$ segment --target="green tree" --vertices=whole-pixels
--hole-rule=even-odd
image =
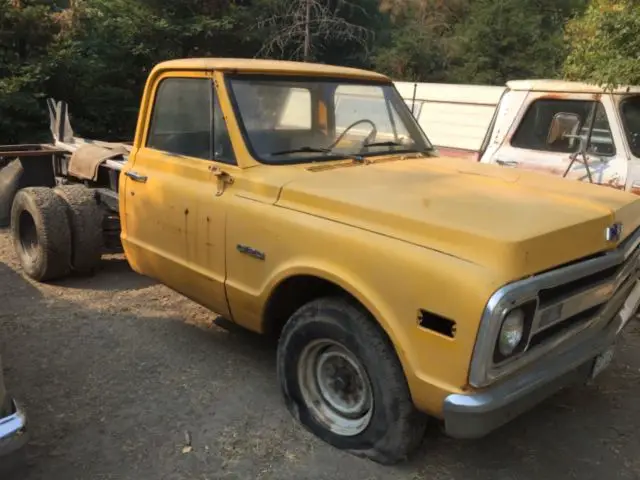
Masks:
[[[262,0],[257,2],[253,11],[260,11],[256,27],[262,32],[265,40],[255,56],[308,61],[320,61],[328,46],[337,44],[357,46],[363,50],[368,47],[372,32],[367,26],[368,13],[366,7],[369,2],[354,2],[347,0]],[[357,17],[366,20],[359,22]]]
[[[0,0],[0,143],[30,142],[48,139],[45,97],[49,96],[69,102],[75,128],[83,136],[116,140],[132,138],[141,96],[148,73],[157,62],[178,57],[217,56],[294,58],[379,69],[397,79],[455,82],[501,83],[510,78],[529,76],[556,76],[564,59],[563,26],[573,9],[586,5],[584,0],[163,0]],[[590,73],[616,71],[617,78],[628,79],[637,66],[638,14],[630,0],[596,0],[593,4],[614,5],[601,19],[595,6],[566,29],[575,51],[566,66],[567,76],[586,77]],[[600,56],[590,53],[590,41],[603,51],[623,52],[630,61],[616,59],[615,69],[611,67],[610,54]],[[623,8],[627,18],[614,9]]]
[[[50,45],[59,30],[59,26],[52,15],[50,2],[5,0],[0,0],[0,144],[5,143],[33,142],[46,138],[47,126],[42,103],[43,98],[46,94],[46,84],[51,74],[51,65],[48,53]]]
[[[564,67],[565,76],[571,80],[578,80],[615,88],[621,85],[640,85],[640,3],[636,0],[593,0],[584,14],[570,21],[566,28],[566,37],[571,49]]]
[[[452,33],[456,25],[464,15],[468,6],[468,0],[381,0],[380,10],[388,16],[389,20],[386,30],[381,32],[379,45],[375,53],[375,64],[378,69],[395,78],[419,81],[443,81],[447,79],[450,57],[449,53]]]
[[[453,50],[454,64],[451,71],[451,80],[468,83],[493,84],[500,85],[511,79],[533,77],[555,77],[560,74],[566,53],[563,38],[563,27],[568,18],[585,7],[585,0],[476,0],[471,3],[464,21],[460,22],[455,29]]]
[[[52,58],[56,67],[56,75],[49,81],[49,94],[67,101],[74,116],[74,125],[80,134],[115,140],[131,139],[134,132],[140,99],[148,74],[153,66],[159,62],[180,57],[245,55],[239,33],[235,30],[243,13],[242,9],[229,0],[184,0],[177,2],[170,0],[75,0],[72,9],[66,12],[66,27],[52,46]]]

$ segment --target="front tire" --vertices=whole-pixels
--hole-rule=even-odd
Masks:
[[[383,464],[394,464],[404,460],[417,448],[423,437],[426,425],[426,417],[418,412],[413,405],[403,371],[393,346],[384,332],[361,306],[343,298],[326,298],[311,302],[297,311],[286,324],[279,341],[277,367],[279,379],[286,404],[292,415],[310,431],[326,442],[338,448]]]
[[[67,208],[63,200],[56,195],[51,189],[44,187],[32,187],[20,190],[16,195],[13,203],[11,217],[11,228],[14,247],[20,262],[24,270],[29,277],[37,281],[44,282],[64,277],[70,273],[71,253],[71,236],[67,218]]]

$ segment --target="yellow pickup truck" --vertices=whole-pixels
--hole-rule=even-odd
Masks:
[[[636,312],[640,298],[639,276],[640,200],[631,194],[536,173],[435,156],[434,149],[388,77],[367,71],[318,64],[240,59],[187,59],[164,62],[151,71],[141,104],[135,140],[130,144],[87,141],[72,134],[63,103],[49,102],[54,142],[49,146],[4,148],[17,159],[5,168],[12,177],[11,224],[16,250],[27,274],[40,281],[96,270],[105,247],[117,248],[119,239],[132,269],[161,282],[245,328],[278,337],[277,374],[288,410],[308,429],[329,444],[387,465],[403,460],[420,444],[429,417],[441,420],[449,436],[477,439],[497,428],[566,385],[594,378],[610,363],[617,338]]]

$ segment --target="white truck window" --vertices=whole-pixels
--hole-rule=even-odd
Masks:
[[[621,104],[621,114],[627,140],[631,151],[635,157],[640,158],[640,96],[632,96],[623,100]]]
[[[517,148],[570,154],[575,151],[575,141],[568,138],[559,138],[550,145],[547,141],[553,118],[557,113],[568,113],[576,115],[580,118],[580,126],[579,133],[584,135],[588,134],[595,105],[595,118],[588,144],[588,153],[604,156],[611,156],[615,154],[615,147],[609,122],[604,107],[600,102],[573,100],[551,99],[538,99],[530,105],[517,130],[511,141],[511,145]]]

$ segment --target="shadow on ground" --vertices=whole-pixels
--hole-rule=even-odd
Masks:
[[[126,259],[122,255],[114,256],[104,257],[98,270],[95,275],[89,276],[71,276],[52,283],[66,288],[103,291],[122,291],[143,289],[158,284],[154,280],[134,273],[131,269]]]

